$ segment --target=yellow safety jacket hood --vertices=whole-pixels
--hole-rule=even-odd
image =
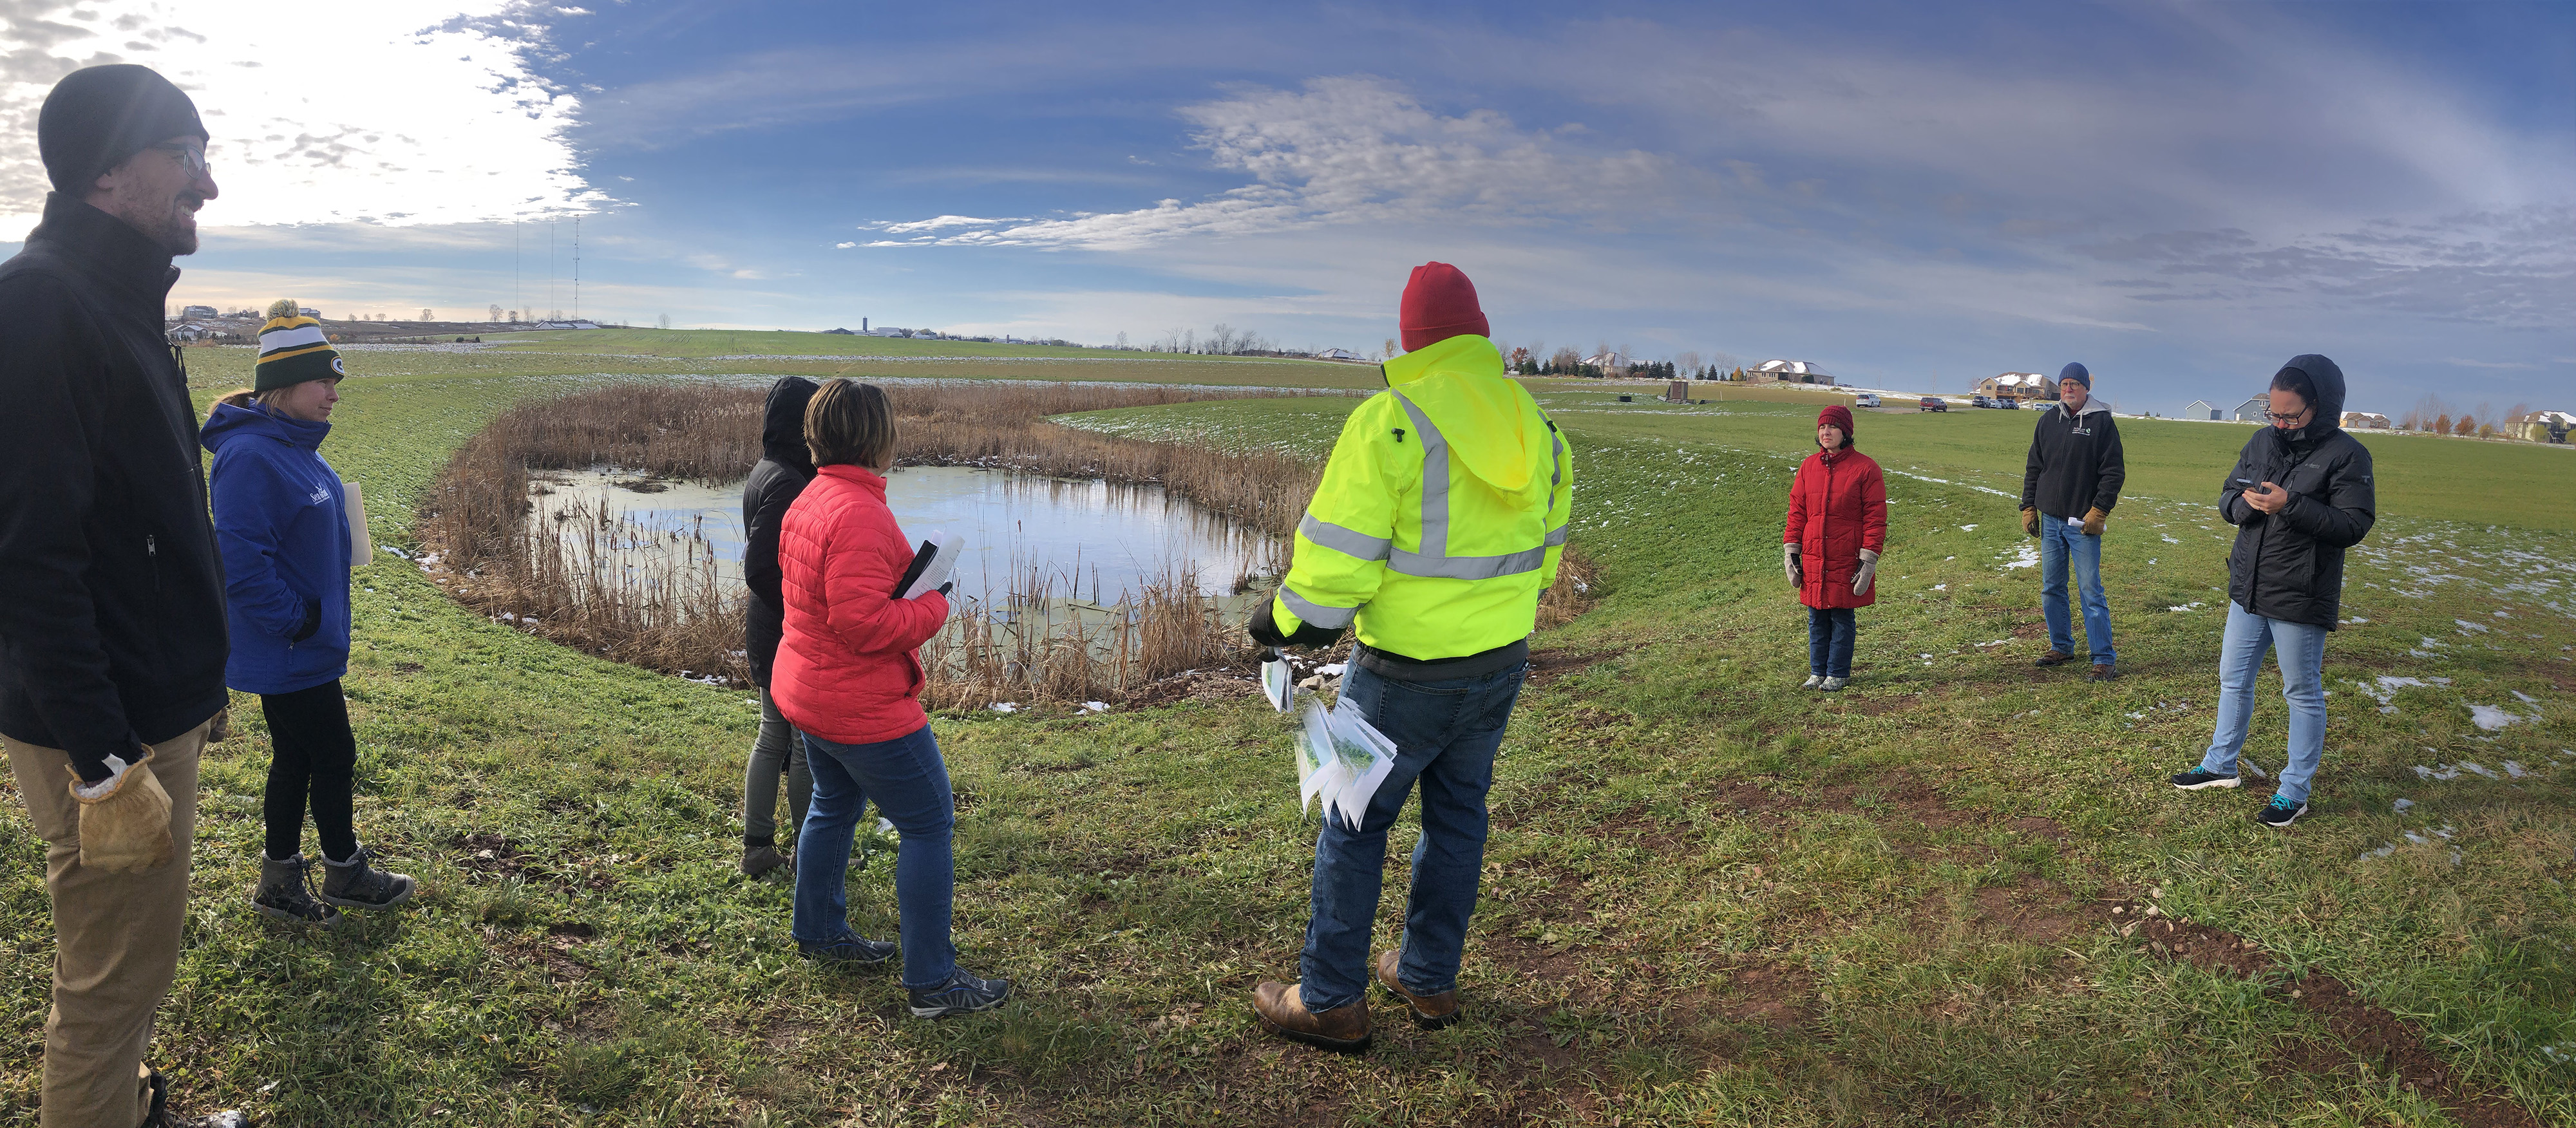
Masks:
[[[1389,361],[1382,370],[1390,387],[1352,411],[1297,533],[1295,555],[1271,611],[1283,635],[1306,623],[1331,629],[1355,626],[1362,642],[1376,650],[1422,660],[1467,656],[1516,642],[1532,631],[1538,595],[1554,581],[1568,526],[1572,484],[1571,450],[1525,388],[1505,376],[1501,355],[1487,338],[1462,335]]]

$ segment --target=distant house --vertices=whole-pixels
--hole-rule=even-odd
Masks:
[[[214,319],[219,315],[215,307],[203,305],[190,305],[182,308],[180,316],[182,320]]]
[[[312,318],[318,321],[324,319],[321,313],[318,309],[311,307],[301,307],[298,311],[299,315],[305,317]]]
[[[2527,441],[2565,443],[2571,431],[2576,431],[2576,413],[2544,409],[2507,420],[2506,431]]]
[[[1596,367],[1607,373],[1622,373],[1631,362],[1629,358],[1615,351],[1605,351],[1590,357],[1583,358],[1580,363]]]
[[[1977,385],[1976,394],[1997,398],[2032,399],[2053,400],[2057,398],[2055,382],[2042,374],[2029,372],[2006,372],[1982,381]]]
[[[1317,359],[1344,361],[1358,361],[1362,359],[1360,354],[1341,348],[1326,348],[1314,354]]]
[[[2374,413],[2348,411],[2342,413],[2340,425],[2346,429],[2389,429],[2392,423],[2386,415]]]
[[[1775,359],[1764,361],[1746,371],[1749,380],[1831,386],[1835,384],[1835,379],[1810,362]]]
[[[2190,419],[2216,421],[2222,419],[2222,413],[2220,409],[2204,400],[2195,400],[2186,407],[2184,417]]]
[[[2231,415],[2236,421],[2264,423],[2269,421],[2270,399],[2268,393],[2249,398],[2235,408]]]

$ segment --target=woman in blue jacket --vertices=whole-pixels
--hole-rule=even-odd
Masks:
[[[328,925],[338,920],[337,906],[385,909],[413,895],[413,878],[375,869],[354,835],[352,785],[357,752],[341,687],[349,648],[352,539],[341,480],[319,454],[345,367],[315,319],[299,316],[293,301],[280,300],[262,330],[254,386],[218,400],[203,429],[202,443],[213,454],[210,483],[213,516],[225,574],[231,645],[225,680],[233,690],[259,694],[273,749],[264,802],[266,849],[252,907],[270,917]],[[325,874],[317,900],[300,846],[307,799],[320,837]]]

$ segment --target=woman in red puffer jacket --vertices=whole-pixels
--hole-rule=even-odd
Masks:
[[[795,854],[796,884],[792,933],[806,957],[828,962],[871,966],[894,958],[898,945],[859,937],[847,924],[846,877],[853,828],[870,798],[901,835],[895,875],[904,975],[913,1015],[928,1017],[992,1009],[1009,996],[1009,982],[981,979],[957,967],[950,937],[953,895],[953,796],[947,771],[918,696],[925,679],[915,650],[940,630],[950,612],[945,588],[906,600],[894,596],[916,550],[887,507],[885,475],[893,468],[896,435],[893,410],[881,388],[836,378],[823,384],[805,408],[804,434],[817,474],[785,512],[778,540],[784,630],[771,673],[771,697],[779,710],[806,738],[813,790]]]
[[[1818,452],[1804,460],[1793,480],[1784,536],[1784,570],[1809,610],[1810,675],[1801,688],[1838,691],[1848,684],[1856,629],[1855,609],[1875,602],[1874,575],[1886,535],[1886,494],[1883,474],[1876,461],[1852,449],[1853,415],[1847,407],[1832,404],[1821,411],[1817,423]]]

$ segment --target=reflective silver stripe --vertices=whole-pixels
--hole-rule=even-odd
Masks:
[[[1330,629],[1342,629],[1352,624],[1358,608],[1327,607],[1309,601],[1284,585],[1278,591],[1278,598],[1303,622]]]
[[[1424,447],[1423,482],[1421,497],[1421,556],[1445,557],[1450,516],[1449,491],[1450,484],[1449,465],[1445,439],[1426,413],[1399,392],[1389,391],[1407,412],[1417,428]]]
[[[1546,509],[1546,514],[1552,516],[1554,497],[1557,487],[1561,485],[1563,472],[1562,467],[1565,448],[1561,436],[1551,422],[1549,426],[1552,444],[1551,465],[1551,486]],[[1561,538],[1549,543],[1562,543]]]
[[[1535,571],[1543,567],[1546,549],[1542,547],[1498,556],[1449,556],[1439,557],[1396,551],[1390,561],[1389,569],[1400,574],[1420,577],[1482,580]]]
[[[1365,561],[1387,560],[1392,547],[1390,539],[1369,536],[1336,524],[1321,521],[1310,513],[1303,517],[1298,531],[1310,541]]]
[[[1550,547],[1561,546],[1567,543],[1569,525],[1559,525],[1549,531],[1543,544]]]

